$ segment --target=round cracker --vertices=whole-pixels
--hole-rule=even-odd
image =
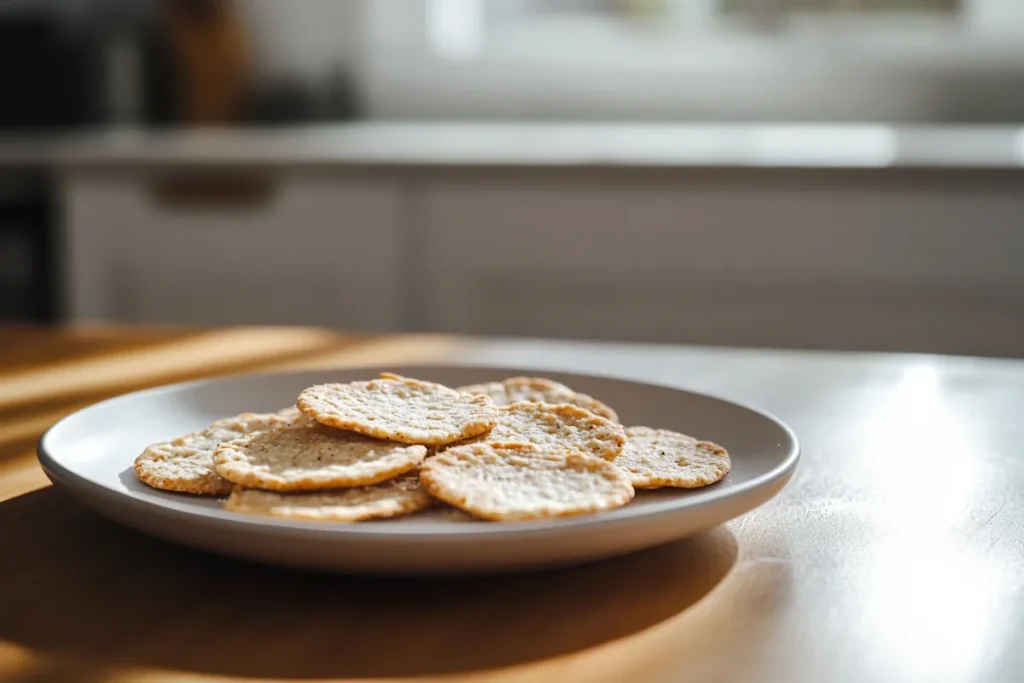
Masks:
[[[618,417],[614,410],[600,401],[588,395],[573,390],[565,385],[545,378],[535,377],[512,377],[499,382],[492,382],[459,387],[458,390],[468,393],[487,395],[496,405],[501,406],[523,401],[575,405],[614,422],[618,422]]]
[[[434,502],[415,478],[401,477],[370,486],[348,488],[310,493],[279,493],[236,487],[224,504],[225,509],[242,513],[316,521],[356,521],[397,517],[429,507]]]
[[[420,470],[420,481],[431,495],[474,516],[491,520],[529,520],[592,513],[625,505],[634,497],[634,490],[624,472],[604,459],[579,453],[544,451],[533,445],[479,443],[452,448],[427,461]]]
[[[327,384],[307,388],[298,396],[297,405],[302,412],[323,424],[376,438],[411,444],[437,446],[484,434],[493,428],[497,421],[497,408],[487,396],[469,395],[438,384],[390,375],[382,375],[381,379],[345,384]]]
[[[672,431],[645,427],[631,427],[626,429],[627,443],[615,464],[627,472],[635,488],[651,489],[665,487],[688,488],[698,488],[718,482],[728,474],[731,468],[731,462],[727,451],[720,446]]]
[[[579,407],[567,404],[552,404],[532,402],[519,402],[500,408],[498,425],[487,435],[486,441],[494,443],[530,443],[544,450],[571,451],[613,460],[619,455],[626,441],[625,433],[621,426]]]
[[[205,429],[178,437],[170,441],[150,445],[135,459],[134,470],[138,479],[151,487],[163,490],[211,495],[227,495],[233,486],[217,474],[213,464],[213,452],[220,444],[260,430],[275,429],[293,424],[298,417],[280,413],[264,414],[245,413],[217,421]]]
[[[215,451],[213,458],[216,471],[226,480],[244,487],[278,491],[310,491],[341,487],[366,486],[390,479],[416,468],[426,455],[426,447],[372,439],[356,434],[318,425],[312,426],[296,426],[258,433],[221,444]]]

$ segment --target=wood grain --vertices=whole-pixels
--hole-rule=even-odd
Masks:
[[[465,339],[424,335],[363,338],[310,329],[8,329],[0,334],[0,681],[162,682],[247,680],[536,681],[654,682],[688,680],[798,682],[1024,680],[1024,655],[1014,646],[1024,638],[1024,421],[1024,362],[862,354],[829,354]],[[33,457],[34,441],[50,423],[77,407],[116,393],[190,377],[261,369],[430,360],[497,363],[616,374],[679,384],[765,406],[793,426],[804,445],[804,459],[792,483],[771,503],[712,532],[643,553],[578,568],[489,578],[403,579],[302,573],[226,559],[160,542],[102,520],[48,486]]]
[[[103,399],[134,390],[196,378],[261,370],[310,368],[381,361],[430,360],[440,351],[460,348],[458,340],[428,335],[385,338],[357,337],[324,330],[296,328],[242,328],[196,331],[182,329],[85,327],[57,330],[22,327],[0,328],[0,500],[47,484],[35,461],[34,446],[45,429],[69,413]]]

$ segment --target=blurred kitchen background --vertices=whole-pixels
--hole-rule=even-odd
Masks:
[[[1024,356],[1024,1],[1015,0],[0,0],[0,322],[107,321],[182,324],[308,324],[371,332],[403,330],[682,343],[907,351]]]

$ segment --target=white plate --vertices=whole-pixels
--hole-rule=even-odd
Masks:
[[[798,443],[790,428],[765,413],[719,399],[670,388],[617,379],[517,369],[474,367],[429,366],[385,368],[400,374],[456,386],[520,375],[542,375],[597,397],[616,409],[624,423],[672,429],[722,444],[731,453],[733,471],[719,484],[693,491],[664,490],[639,494],[628,506],[599,514],[532,522],[503,523],[450,521],[429,512],[397,520],[354,524],[304,522],[245,515],[221,510],[219,500],[153,490],[135,480],[132,461],[146,445],[204,427],[219,418],[247,411],[273,411],[293,403],[300,390],[313,384],[373,378],[378,367],[240,376],[172,385],[123,395],[83,409],[59,421],[39,441],[38,458],[50,479],[93,509],[118,522],[173,541],[226,554],[280,564],[341,570],[393,572],[451,572],[503,570],[569,564],[622,554],[674,540],[716,526],[764,503],[780,490],[792,474],[799,458]]]

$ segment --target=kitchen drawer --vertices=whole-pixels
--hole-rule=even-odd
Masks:
[[[869,183],[779,183],[766,174],[741,182],[686,181],[642,184],[625,179],[612,184],[567,177],[540,183],[521,178],[434,182],[421,195],[422,228],[417,297],[422,326],[447,332],[761,346],[920,350],[1001,354],[1023,353],[1024,274],[1017,255],[1024,252],[1024,194],[1014,190]]]
[[[350,295],[358,286],[356,282],[327,269],[308,269],[275,265],[256,270],[223,268],[212,264],[181,264],[173,266],[163,263],[148,266],[126,262],[111,272],[112,304],[120,319],[146,323],[217,325],[265,324],[270,325],[312,325],[375,330],[392,329],[395,324],[391,304],[375,292],[366,297]]]
[[[136,177],[118,172],[93,177],[83,172],[74,173],[66,183],[70,311],[74,318],[209,324],[319,324],[359,330],[388,330],[400,328],[397,272],[399,192],[392,184],[379,180],[352,178],[344,175],[292,171],[262,175],[251,173],[151,173]]]

